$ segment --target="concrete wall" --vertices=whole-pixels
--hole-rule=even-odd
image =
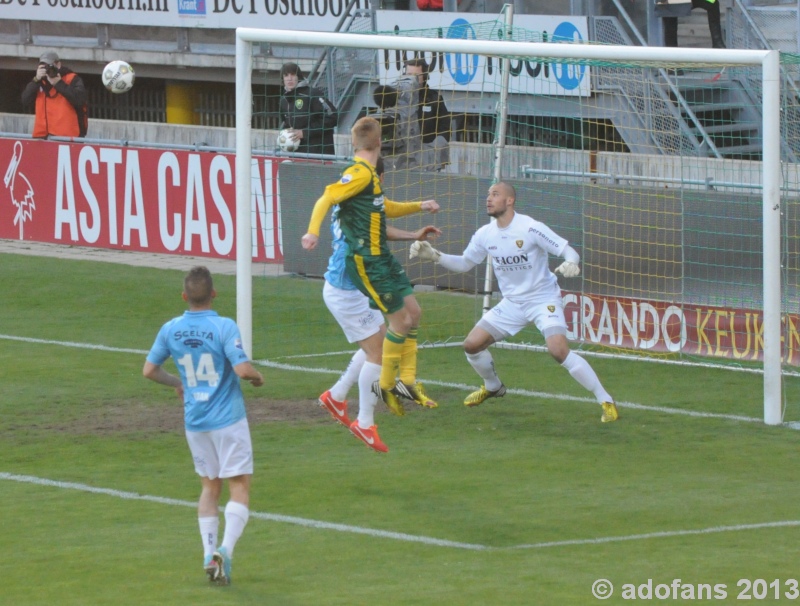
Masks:
[[[722,296],[759,303],[762,259],[761,206],[760,197],[717,192],[656,188],[637,188],[514,179],[508,179],[518,190],[517,210],[547,224],[572,244],[584,259],[582,277],[560,280],[564,289],[606,295],[708,304],[719,301]],[[416,215],[391,222],[400,228],[414,230],[431,222],[445,231],[434,245],[444,252],[461,255],[473,233],[488,221],[484,201],[491,179],[466,176],[397,171],[387,174],[384,189],[392,200],[436,199],[443,209],[437,216]],[[320,243],[312,253],[301,249],[300,240],[306,230],[313,205],[326,185],[336,180],[340,171],[335,167],[283,163],[280,168],[284,262],[285,271],[316,277],[324,275],[330,250],[330,237],[327,219],[323,226]],[[390,247],[414,283],[473,293],[482,291],[484,271],[453,274],[432,263],[408,262],[408,243],[392,243]],[[788,230],[796,232],[797,224],[791,224]]]

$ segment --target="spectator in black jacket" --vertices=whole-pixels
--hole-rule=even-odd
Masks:
[[[321,90],[309,86],[297,64],[293,63],[285,63],[280,72],[284,87],[284,91],[280,101],[280,111],[283,128],[293,130],[295,138],[301,140],[297,153],[305,153],[335,155],[333,131],[338,121],[338,113],[336,107],[326,98]]]
[[[406,76],[416,76],[421,87],[419,94],[419,102],[417,114],[421,124],[423,155],[422,165],[425,170],[441,170],[450,163],[449,154],[449,144],[451,129],[450,113],[447,109],[439,92],[428,87],[428,79],[429,67],[424,58],[414,58],[404,62]]]
[[[706,10],[709,29],[713,48],[726,48],[722,32],[721,21],[720,0],[656,0],[655,14],[663,19],[664,27],[664,45],[668,47],[678,47],[678,17],[687,15],[695,8]]]

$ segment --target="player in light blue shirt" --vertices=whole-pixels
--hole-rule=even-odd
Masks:
[[[164,324],[158,334],[144,364],[143,375],[151,380],[174,388],[183,401],[186,435],[197,473],[201,478],[202,490],[198,505],[198,520],[204,547],[204,570],[214,584],[229,584],[233,550],[249,518],[249,497],[253,463],[251,438],[239,379],[247,380],[255,387],[263,385],[263,376],[252,365],[243,349],[239,329],[233,320],[220,316],[210,308],[216,295],[209,269],[195,266],[184,279],[183,299],[189,304],[189,310]],[[219,502],[224,478],[228,481],[230,499],[225,508],[225,530],[221,546],[217,547],[219,520]],[[161,366],[171,356],[179,371],[180,378],[164,370]]]
[[[249,360],[243,349],[239,331],[234,321],[220,316],[215,311],[210,310],[188,311],[163,325],[147,357],[148,362],[161,366],[171,355],[178,369],[183,388],[185,426],[187,431],[202,432],[225,428],[246,417],[244,400],[238,377],[232,367]]]

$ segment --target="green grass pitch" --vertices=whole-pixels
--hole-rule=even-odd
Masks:
[[[3,395],[0,399],[0,540],[4,557],[0,604],[106,604],[453,605],[577,605],[601,603],[592,596],[592,584],[603,577],[616,587],[604,604],[621,604],[625,584],[725,584],[728,597],[714,603],[738,603],[739,579],[779,581],[781,596],[800,574],[795,561],[800,535],[797,431],[734,418],[761,418],[762,384],[758,374],[598,358],[589,361],[622,406],[620,422],[601,425],[599,407],[544,353],[495,350],[498,371],[513,393],[470,410],[460,403],[478,380],[457,347],[421,351],[419,375],[441,404],[437,410],[410,409],[403,419],[379,410],[376,421],[391,453],[381,456],[364,447],[316,406],[316,397],[334,381],[348,355],[300,358],[314,338],[329,351],[351,350],[322,304],[318,280],[256,278],[254,285],[254,358],[277,364],[262,367],[267,383],[261,390],[245,385],[256,457],[250,522],[236,549],[232,587],[210,587],[202,574],[202,553],[194,506],[199,492],[182,429],[182,410],[172,391],[141,378],[144,356],[161,324],[184,310],[180,294],[183,272],[0,254],[0,372]],[[427,329],[461,332],[469,328],[437,313],[438,294],[424,295]],[[235,317],[235,277],[216,276],[218,312]],[[788,421],[797,419],[798,380],[785,379]]]

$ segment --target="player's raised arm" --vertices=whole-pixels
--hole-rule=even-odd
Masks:
[[[417,257],[422,260],[435,262],[441,265],[448,270],[461,273],[468,271],[477,265],[478,263],[462,255],[451,255],[442,253],[438,250],[432,247],[430,243],[426,241],[417,241],[412,244],[410,248],[409,258],[412,259]]]
[[[413,232],[404,230],[391,226],[387,226],[387,239],[391,241],[425,241],[430,237],[435,237],[441,235],[442,233],[440,229],[431,225],[427,225]]]

